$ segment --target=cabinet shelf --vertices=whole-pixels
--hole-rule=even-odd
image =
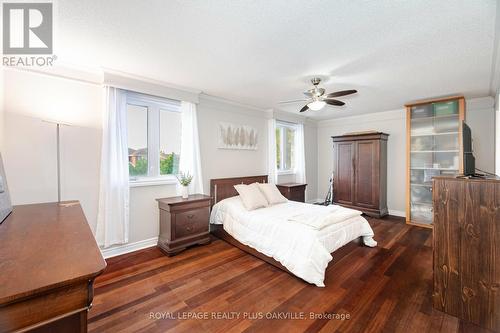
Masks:
[[[432,185],[428,184],[423,184],[411,183],[410,186],[414,186],[427,187],[432,188]]]
[[[459,133],[460,132],[452,131],[454,132],[450,132],[434,133],[426,133],[410,134],[412,138],[413,137],[430,136],[434,136],[451,135],[458,135]]]
[[[412,122],[421,121],[425,121],[438,119],[457,118],[459,117],[459,114],[451,114],[447,115],[431,116],[426,117],[412,118],[411,119]]]
[[[411,151],[411,153],[457,153],[460,151],[458,150],[413,150],[415,151]]]
[[[458,171],[458,169],[456,168],[435,168],[417,167],[412,167],[409,169],[414,170],[433,170],[450,171]]]

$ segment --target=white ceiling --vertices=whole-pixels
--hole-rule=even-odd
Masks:
[[[496,1],[490,0],[348,1],[248,0],[146,1],[61,0],[57,2],[55,53],[60,61],[77,65],[109,68],[200,90],[208,94],[263,108],[277,107],[277,101],[302,98],[301,92],[310,86],[308,80],[314,73],[327,77],[326,90],[358,89],[358,94],[343,98],[348,104],[343,107],[328,107],[319,112],[308,111],[307,116],[323,119],[400,108],[407,101],[458,93],[471,97],[491,95],[495,60],[495,39]],[[301,103],[280,108],[295,113],[302,107]]]

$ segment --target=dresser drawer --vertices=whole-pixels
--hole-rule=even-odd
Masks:
[[[208,232],[209,227],[208,223],[209,219],[209,207],[199,209],[191,210],[176,214],[175,229],[175,238],[180,238],[204,232]]]

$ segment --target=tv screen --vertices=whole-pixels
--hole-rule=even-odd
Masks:
[[[463,156],[463,174],[466,176],[471,176],[475,175],[475,159],[473,155],[472,148],[472,139],[471,130],[469,126],[462,120],[461,127],[462,136]]]
[[[12,207],[9,194],[5,173],[3,165],[1,153],[0,156],[0,222],[1,224],[12,211]]]
[[[462,137],[463,149],[464,153],[472,153],[472,139],[471,130],[469,126],[463,121],[462,122]]]

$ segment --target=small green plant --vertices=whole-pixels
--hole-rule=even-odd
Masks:
[[[189,185],[194,177],[188,173],[190,172],[186,173],[181,172],[177,175],[176,176],[179,182],[182,186],[189,186]]]

